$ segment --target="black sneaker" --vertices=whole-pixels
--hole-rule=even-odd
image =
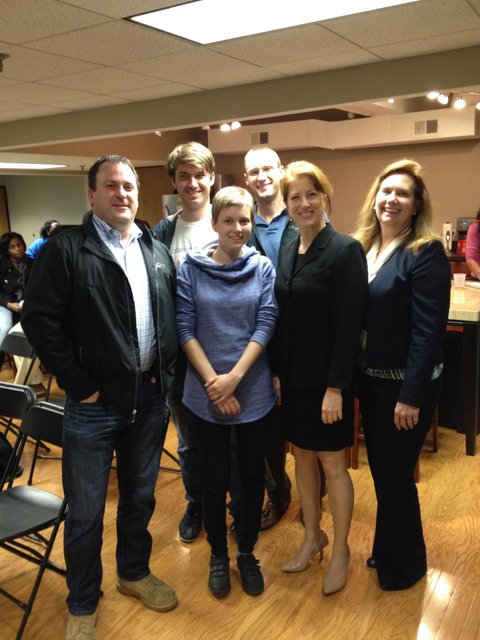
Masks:
[[[259,562],[253,554],[242,554],[237,556],[237,565],[240,572],[243,588],[246,593],[252,596],[260,595],[264,590],[264,580],[259,566]]]
[[[210,570],[208,584],[210,591],[217,597],[225,597],[231,590],[229,567],[229,560],[228,556],[216,556],[212,555],[210,561]]]
[[[187,543],[190,543],[194,541],[198,538],[202,524],[202,504],[189,502],[184,515],[179,525],[179,532],[180,540]]]

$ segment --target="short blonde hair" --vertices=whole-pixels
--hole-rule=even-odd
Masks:
[[[381,228],[375,210],[375,200],[382,183],[387,177],[397,174],[406,175],[412,178],[414,185],[415,213],[411,225],[411,232],[405,240],[405,248],[413,252],[417,252],[421,246],[439,238],[438,234],[434,232],[432,224],[433,216],[430,197],[421,173],[423,169],[418,162],[408,159],[402,159],[386,166],[376,177],[368,192],[359,214],[358,228],[353,236],[359,240],[367,253],[381,233]]]
[[[292,182],[301,177],[305,177],[310,178],[315,188],[326,196],[328,213],[331,209],[331,199],[333,195],[333,188],[331,183],[325,173],[316,165],[310,162],[301,160],[289,163],[285,169],[285,174],[281,182],[281,188],[284,202],[287,203],[288,194]]]
[[[219,190],[214,197],[212,201],[212,222],[217,223],[220,212],[224,209],[232,206],[241,207],[247,207],[250,212],[250,218],[253,223],[254,201],[250,193],[246,190],[240,187],[234,186],[228,186]]]

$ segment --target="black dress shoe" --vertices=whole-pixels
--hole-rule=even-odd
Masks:
[[[273,527],[278,523],[280,519],[284,516],[288,509],[290,504],[290,500],[281,506],[277,506],[270,502],[268,502],[267,506],[262,510],[261,517],[261,521],[260,530],[263,531]]]
[[[231,587],[230,583],[229,562],[228,556],[216,556],[212,555],[210,561],[210,570],[208,584],[210,591],[217,597],[225,597],[230,591]]]
[[[179,534],[181,541],[188,543],[195,541],[198,537],[200,533],[202,524],[202,505],[198,503],[189,502],[184,515],[179,525]]]
[[[260,595],[264,590],[264,580],[259,566],[259,562],[253,554],[239,554],[237,557],[237,565],[240,572],[243,590],[248,594],[252,596]]]
[[[377,564],[375,558],[373,557],[369,557],[366,562],[366,564],[369,568],[374,569],[378,568],[377,567]]]

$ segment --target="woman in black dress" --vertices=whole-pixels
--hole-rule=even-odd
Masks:
[[[329,180],[316,165],[301,161],[288,165],[282,187],[287,210],[299,229],[299,237],[291,241],[280,254],[276,285],[279,314],[276,341],[276,356],[281,388],[282,416],[286,439],[291,442],[295,463],[297,488],[302,508],[305,527],[305,537],[302,545],[291,561],[283,569],[287,572],[303,571],[329,541],[320,527],[320,483],[317,460],[318,455],[326,472],[334,530],[334,540],[331,559],[323,583],[324,594],[332,594],[345,586],[350,556],[347,541],[353,509],[353,486],[346,465],[344,449],[353,443],[353,407],[352,380],[355,367],[368,287],[365,254],[359,242],[334,230],[325,220],[333,190]]]

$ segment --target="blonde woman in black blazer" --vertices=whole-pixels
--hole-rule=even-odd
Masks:
[[[361,211],[359,228],[356,234],[367,254],[370,281],[359,389],[360,406],[368,456],[378,503],[375,534],[372,555],[367,561],[368,566],[377,570],[380,586],[386,590],[408,589],[424,576],[427,569],[426,553],[417,491],[414,480],[414,469],[440,395],[442,364],[442,347],[448,316],[450,288],[450,268],[442,245],[432,228],[432,214],[429,195],[422,178],[420,164],[410,160],[402,160],[386,167],[374,181]]]
[[[350,556],[347,542],[353,507],[353,486],[346,466],[344,449],[353,443],[353,409],[352,378],[358,355],[359,336],[362,326],[368,286],[365,254],[359,242],[335,231],[331,225],[325,223],[324,213],[329,210],[332,187],[328,179],[317,166],[304,161],[288,164],[282,186],[287,210],[299,229],[299,236],[285,245],[280,255],[275,288],[279,309],[275,351],[281,387],[282,422],[286,439],[291,442],[295,461],[296,484],[302,508],[305,527],[305,539],[296,554],[282,569],[287,572],[304,571],[328,543],[327,535],[320,527],[320,485],[317,456],[321,459],[326,475],[335,536],[329,565],[324,578],[323,589],[325,594],[332,594],[345,586]]]

